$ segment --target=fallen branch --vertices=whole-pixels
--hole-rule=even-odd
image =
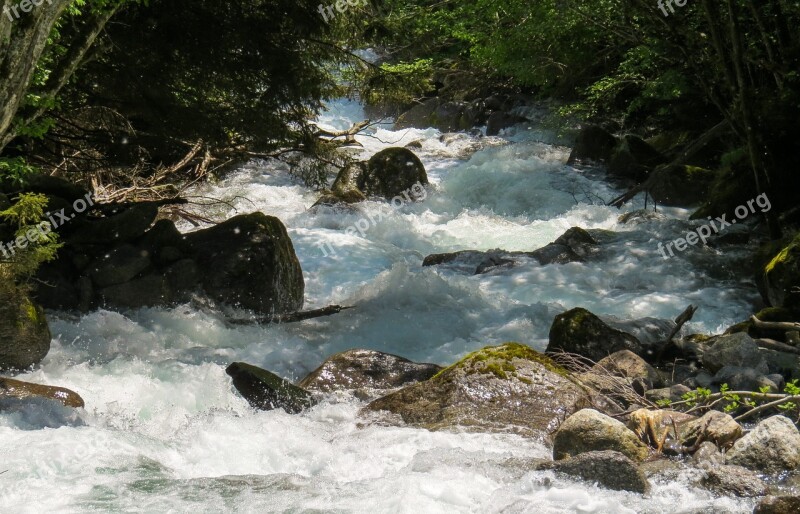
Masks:
[[[770,409],[779,407],[779,406],[788,402],[793,402],[795,403],[800,402],[800,396],[792,396],[784,395],[784,398],[767,403],[753,408],[733,419],[738,422],[759,413]]]
[[[759,320],[756,316],[751,316],[751,320],[756,328],[763,329],[771,330],[794,331],[800,331],[800,323],[788,322],[768,322]]]
[[[662,363],[664,353],[668,347],[672,344],[674,338],[680,331],[685,323],[691,320],[698,308],[690,304],[680,315],[675,318],[676,326],[671,331],[663,345],[661,347],[655,361],[658,366]]]
[[[299,312],[266,317],[257,317],[246,319],[232,319],[228,320],[230,324],[239,325],[264,324],[277,324],[298,322],[300,321],[333,315],[352,308],[352,306],[346,306],[333,305],[322,308],[313,310]]]
[[[761,348],[783,352],[787,353],[800,354],[800,350],[796,347],[792,346],[771,339],[761,338],[755,340],[756,344]]]

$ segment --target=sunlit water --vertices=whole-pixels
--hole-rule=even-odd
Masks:
[[[257,210],[279,217],[287,226],[305,274],[307,310],[335,303],[356,307],[338,315],[284,326],[232,326],[215,310],[191,306],[120,313],[99,311],[81,316],[50,313],[54,346],[40,368],[18,378],[68,387],[80,393],[88,405],[77,421],[65,413],[24,412],[0,416],[0,512],[220,512],[610,512],[750,512],[753,502],[718,498],[691,486],[688,474],[656,481],[648,497],[611,491],[526,468],[525,461],[550,455],[546,447],[515,436],[441,432],[362,425],[359,401],[341,394],[300,415],[253,411],[234,390],[223,368],[232,361],[246,361],[298,380],[333,353],[355,347],[383,350],[417,360],[445,364],[478,347],[514,340],[543,350],[554,315],[579,305],[603,316],[673,318],[690,303],[700,307],[689,329],[711,333],[745,317],[757,298],[734,253],[698,247],[665,262],[655,244],[671,240],[688,231],[688,210],[666,209],[664,218],[639,224],[619,224],[620,211],[601,204],[619,193],[600,172],[564,166],[569,151],[554,136],[524,125],[500,138],[459,137],[444,143],[435,129],[394,132],[384,126],[361,138],[364,159],[385,147],[418,141],[431,181],[426,200],[397,208],[371,201],[352,211],[329,208],[309,209],[319,196],[292,178],[284,166],[254,162],[218,184],[197,189],[193,194],[227,201],[201,211],[219,220]],[[572,226],[608,230],[600,258],[587,263],[517,267],[474,277],[448,268],[421,268],[426,254],[467,249],[532,250],[546,245]],[[356,103],[336,102],[320,122],[341,129],[365,117]],[[364,235],[345,232],[347,228],[380,212]],[[625,209],[642,208],[642,198]]]

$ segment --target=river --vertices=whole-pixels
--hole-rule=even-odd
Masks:
[[[688,209],[660,209],[657,217],[637,223],[619,223],[620,211],[601,204],[619,193],[600,170],[565,166],[569,150],[557,136],[536,126],[520,126],[502,138],[446,137],[434,129],[394,132],[385,124],[360,137],[364,159],[382,148],[420,141],[418,152],[432,181],[424,201],[396,207],[370,201],[351,211],[326,207],[309,210],[319,195],[291,177],[286,166],[254,161],[216,184],[197,187],[192,196],[221,198],[227,202],[195,209],[218,220],[257,210],[279,217],[286,224],[305,273],[307,310],[335,303],[356,307],[337,315],[283,326],[232,326],[218,310],[194,305],[120,313],[101,310],[82,315],[50,312],[53,348],[40,367],[17,378],[72,388],[86,400],[86,410],[77,418],[66,412],[30,411],[0,414],[0,492],[0,512],[390,512],[583,512],[751,512],[752,501],[717,498],[689,484],[689,473],[655,481],[648,497],[612,491],[525,468],[524,459],[548,457],[545,446],[513,435],[435,432],[360,424],[358,399],[340,393],[301,415],[253,411],[235,391],[224,369],[232,361],[245,361],[298,380],[335,352],[358,347],[385,351],[419,361],[449,364],[473,349],[514,340],[543,350],[554,315],[578,305],[598,314],[622,319],[675,318],[690,302],[700,308],[688,329],[709,334],[747,317],[757,296],[752,283],[742,272],[741,253],[698,246],[665,261],[656,246],[688,231]],[[421,267],[427,254],[467,249],[533,250],[546,245],[572,226],[606,230],[601,257],[590,262],[512,268],[475,276],[447,267]],[[359,104],[344,100],[332,103],[319,122],[339,130],[365,118]],[[382,217],[362,234],[346,234],[346,228],[379,211]],[[643,208],[643,199],[637,199],[621,212]]]

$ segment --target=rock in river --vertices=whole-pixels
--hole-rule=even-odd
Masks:
[[[290,413],[298,413],[314,405],[315,401],[309,392],[268,371],[245,363],[237,362],[230,365],[225,371],[232,377],[234,386],[237,390],[254,408],[262,410],[270,410],[281,408]]]
[[[374,401],[365,408],[365,412],[388,411],[408,424],[433,429],[441,429],[459,426],[484,431],[512,432],[535,437],[544,437],[556,427],[561,419],[589,404],[589,399],[584,390],[573,382],[568,372],[543,355],[526,346],[514,342],[495,347],[488,347],[472,353],[428,380],[411,385]]]

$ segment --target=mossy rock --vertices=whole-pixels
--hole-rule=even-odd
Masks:
[[[562,351],[579,355],[596,362],[613,353],[623,350],[629,350],[638,355],[643,351],[641,343],[632,335],[609,326],[594,314],[583,308],[576,308],[555,317],[549,333],[549,343],[545,352],[550,353]]]
[[[590,400],[583,388],[575,383],[568,372],[545,355],[519,343],[507,343],[501,346],[489,347],[471,353],[458,362],[444,369],[430,379],[407,387],[372,402],[365,408],[364,413],[386,411],[395,415],[390,420],[435,430],[461,427],[469,430],[518,433],[525,436],[544,438],[555,429],[563,417],[588,405]]]
[[[8,284],[0,285],[0,370],[23,370],[39,363],[49,352],[51,340],[50,330],[42,308],[36,304],[22,291],[18,287]]]
[[[800,309],[800,235],[796,235],[792,241],[773,256],[761,269],[760,276],[757,277],[760,286],[759,289],[766,303],[773,307],[785,307],[793,309]]]
[[[425,185],[429,183],[425,167],[418,157],[411,151],[405,148],[394,147],[383,150],[368,160],[366,172],[360,175],[356,184],[357,189],[368,195],[379,196],[390,199],[404,193],[411,194],[412,187],[416,184]]]

